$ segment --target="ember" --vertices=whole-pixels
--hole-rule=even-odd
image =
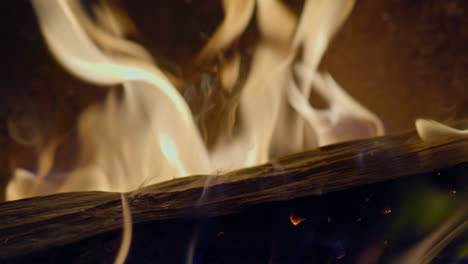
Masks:
[[[291,224],[293,224],[295,226],[299,225],[301,223],[307,219],[299,216],[298,216],[293,212],[291,212],[289,217]]]

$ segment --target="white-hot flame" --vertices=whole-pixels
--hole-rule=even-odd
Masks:
[[[178,91],[173,77],[168,77],[154,62],[149,52],[138,44],[125,39],[117,18],[107,6],[95,7],[96,22],[90,19],[77,0],[32,0],[43,34],[52,53],[69,72],[86,81],[100,85],[123,85],[123,92],[120,96],[112,90],[105,103],[91,107],[81,114],[78,125],[80,144],[80,164],[75,170],[60,177],[50,175],[52,151],[45,151],[40,179],[19,173],[7,189],[11,198],[65,191],[89,190],[130,191],[144,185],[188,175],[230,170],[266,162],[271,158],[342,141],[384,134],[383,127],[378,118],[355,101],[326,73],[318,73],[318,67],[330,40],[351,11],[355,0],[307,0],[299,18],[279,0],[222,0],[226,18],[194,59],[199,63],[215,59],[237,39],[241,38],[247,27],[255,23],[259,30],[259,39],[255,45],[250,70],[241,89],[236,128],[231,137],[220,138],[210,150],[203,141],[187,103]],[[228,92],[240,81],[240,53],[236,54],[229,59],[222,59],[219,73],[222,87]],[[308,102],[313,89],[329,103],[329,109],[317,110]],[[29,187],[21,190],[21,186]]]

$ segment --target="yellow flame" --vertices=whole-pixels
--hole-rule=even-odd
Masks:
[[[122,210],[123,220],[123,228],[122,241],[118,253],[114,262],[114,264],[124,264],[129,252],[132,238],[132,233],[133,229],[132,224],[131,211],[126,195],[127,194],[121,193]]]
[[[468,129],[466,130],[456,129],[445,125],[440,123],[433,120],[422,119],[418,119],[415,121],[415,125],[420,138],[426,141],[430,141],[442,137],[468,137]]]
[[[223,0],[225,17],[215,32],[195,58],[199,62],[218,56],[221,66],[219,73],[222,87],[229,92],[239,80],[240,64],[240,52],[225,60],[222,54],[236,39],[241,38],[247,27],[255,22],[259,30],[259,38],[255,46],[248,74],[241,90],[237,126],[231,137],[221,138],[210,151],[202,140],[189,107],[175,86],[174,78],[169,78],[154,62],[149,52],[138,44],[124,38],[125,26],[121,25],[118,17],[106,3],[94,7],[96,22],[92,21],[76,0],[32,0],[41,29],[50,49],[59,62],[71,73],[84,80],[95,84],[123,86],[123,96],[118,96],[111,90],[105,104],[92,106],[81,114],[78,124],[81,154],[79,168],[63,176],[60,183],[47,183],[58,177],[49,177],[52,165],[51,151],[45,151],[42,160],[41,180],[37,193],[85,190],[130,191],[140,186],[187,175],[230,170],[265,162],[275,157],[341,141],[383,134],[383,126],[378,118],[354,100],[326,73],[319,73],[317,69],[330,40],[349,14],[354,4],[354,0],[306,0],[302,13],[298,17],[280,0],[251,0],[245,1]],[[313,89],[330,104],[329,109],[319,110],[312,107],[308,101]],[[10,184],[9,189],[13,189],[19,184]]]
[[[225,49],[237,38],[238,38],[245,29],[251,19],[253,13],[255,1],[253,0],[245,0],[241,1],[235,0],[223,0],[223,6],[226,14],[223,21],[214,34],[200,52],[197,58],[198,61],[205,59]]]

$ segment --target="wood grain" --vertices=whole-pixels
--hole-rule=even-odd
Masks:
[[[134,223],[138,223],[219,216],[239,212],[248,207],[262,203],[287,200],[311,196],[389,180],[399,177],[431,172],[468,162],[468,139],[444,138],[431,142],[422,142],[414,130],[398,135],[380,137],[328,146],[317,150],[290,155],[262,165],[235,171],[220,175],[199,175],[182,178],[146,187],[128,194]],[[26,199],[0,204],[0,258],[10,258],[67,244],[106,232],[120,229],[122,225],[120,194],[101,192],[74,192]]]

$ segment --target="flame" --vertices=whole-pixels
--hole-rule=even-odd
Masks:
[[[251,19],[253,13],[255,1],[251,0],[238,1],[234,0],[223,0],[222,2],[226,14],[222,23],[206,45],[203,48],[198,55],[197,60],[200,61],[208,58],[217,54],[228,47],[245,29]]]
[[[462,130],[464,129],[456,129],[440,123],[433,120],[421,119],[417,119],[415,122],[416,129],[421,139],[425,141],[430,141],[442,137],[460,137],[464,138],[468,137],[468,129]]]
[[[235,169],[265,162],[275,157],[342,141],[384,134],[383,126],[377,117],[351,98],[328,73],[318,73],[318,66],[330,40],[349,14],[354,4],[354,0],[306,0],[302,13],[298,17],[279,0],[251,0],[245,1],[223,0],[225,18],[194,60],[199,63],[209,60],[219,60],[221,86],[229,93],[240,80],[240,53],[236,52],[228,59],[221,54],[253,24],[253,17],[260,35],[254,49],[249,71],[241,88],[235,130],[230,131],[230,137],[221,137],[211,149],[204,142],[187,103],[176,87],[182,81],[160,69],[146,48],[123,37],[132,23],[126,20],[121,24],[122,15],[104,1],[93,7],[96,19],[92,21],[77,0],[32,0],[42,32],[53,55],[71,73],[83,80],[99,85],[123,85],[123,96],[110,89],[106,103],[92,106],[80,115],[78,129],[81,148],[79,166],[71,172],[59,177],[53,176],[52,163],[55,145],[51,143],[50,150],[44,152],[39,165],[41,177],[30,179],[36,187],[34,193],[27,193],[15,184],[26,177],[20,175],[10,184],[8,193],[15,193],[12,198],[56,192],[85,190],[132,191],[144,185],[193,174],[204,174]],[[313,89],[327,101],[330,107],[323,110],[314,109],[308,101]]]
[[[131,211],[126,197],[125,194],[121,193],[122,208],[123,222],[123,229],[122,240],[119,251],[114,262],[116,264],[121,264],[125,263],[126,258],[127,258],[131,243],[133,229],[132,224]]]

